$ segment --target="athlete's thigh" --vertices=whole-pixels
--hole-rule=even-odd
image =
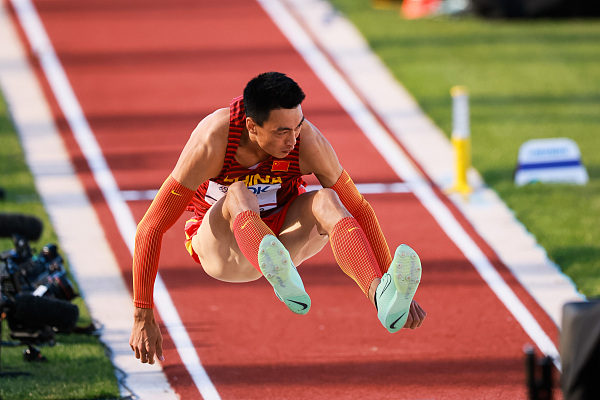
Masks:
[[[312,191],[301,194],[293,201],[288,209],[279,237],[279,239],[289,252],[295,265],[298,266],[302,262],[311,257],[320,251],[328,241],[329,238],[325,231],[320,227],[313,213],[313,203],[317,191]]]
[[[255,280],[262,276],[251,264],[242,253],[238,246],[228,220],[223,217],[222,207],[224,198],[222,198],[210,208],[206,214],[196,234],[192,240],[192,246],[199,258],[202,266],[207,274],[217,279],[229,282],[245,282]]]

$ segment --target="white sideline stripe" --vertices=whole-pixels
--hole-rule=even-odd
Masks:
[[[121,195],[125,201],[136,201],[153,200],[158,192],[158,189],[154,189],[152,190],[125,190],[121,191]]]
[[[34,52],[39,59],[44,72],[61,109],[91,169],[95,179],[105,198],[121,234],[131,254],[133,253],[136,224],[131,212],[121,195],[120,191],[74,93],[72,88],[49,39],[37,12],[30,0],[12,0],[19,19]],[[155,304],[176,346],[180,356],[200,392],[205,399],[221,399],[201,364],[195,349],[159,274],[156,279],[155,292]]]
[[[448,137],[422,110],[414,98],[392,74],[388,68],[370,48],[366,40],[354,25],[325,0],[287,0],[293,2],[295,13],[342,73],[395,137],[438,188],[450,189],[455,181],[455,152]],[[468,179],[474,190],[468,197],[455,192],[447,196],[472,225],[475,230],[494,251],[499,258],[560,329],[563,308],[566,303],[585,301],[585,296],[579,292],[571,279],[561,271],[560,267],[550,260],[545,249],[537,243],[535,238],[516,217],[494,190],[488,187],[475,169],[468,170]]]
[[[473,265],[491,289],[504,304],[543,353],[552,357],[558,369],[561,370],[559,354],[554,344],[535,319],[502,278],[473,240],[465,231],[406,156],[400,147],[355,93],[343,77],[329,61],[280,0],[258,0],[267,13],[321,80],[394,170],[409,186],[414,194],[433,216],[444,231]]]
[[[143,365],[133,357],[128,343],[133,305],[117,262],[111,250],[99,220],[71,163],[40,85],[28,61],[25,49],[17,35],[15,25],[6,11],[6,3],[0,3],[0,35],[2,42],[0,49],[0,82],[10,116],[18,133],[29,168],[33,176],[37,190],[59,239],[62,250],[78,283],[80,291],[93,319],[101,324],[100,339],[110,350],[110,357],[115,367],[122,397],[131,395],[148,400],[169,400],[179,398],[170,386],[159,364]]]
[[[405,184],[401,182],[397,182],[388,184],[382,183],[371,183],[355,184],[360,193],[365,194],[375,194],[398,193],[409,193],[410,191],[409,187]],[[153,190],[125,190],[121,191],[121,195],[125,201],[153,200],[159,189]],[[308,185],[306,188],[307,191],[319,190],[323,187],[319,185]]]

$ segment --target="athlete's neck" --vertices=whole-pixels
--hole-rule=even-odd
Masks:
[[[236,161],[241,165],[245,167],[250,167],[255,165],[269,158],[270,154],[263,150],[258,144],[258,143],[250,139],[247,129],[244,129],[242,133],[241,137],[235,157]]]

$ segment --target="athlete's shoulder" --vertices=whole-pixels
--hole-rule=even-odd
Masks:
[[[184,148],[172,173],[173,177],[178,180],[181,184],[191,189],[194,189],[207,180],[218,175],[224,160],[226,151],[227,144],[229,120],[228,115],[229,109],[226,108],[217,110],[203,118],[193,131]]]
[[[222,142],[227,140],[229,129],[229,108],[222,108],[208,115],[200,121],[192,133],[190,139],[197,144],[207,144],[213,142]]]
[[[305,149],[304,153],[308,155],[313,151],[323,147],[332,147],[328,141],[323,134],[319,131],[317,127],[307,120],[303,122],[302,128],[300,133],[301,143],[301,155],[302,153],[302,149]]]
[[[332,146],[322,133],[309,121],[305,121],[300,134],[301,139],[299,157],[300,167],[302,174],[314,174],[323,185],[329,185],[323,187],[329,187],[332,180],[333,184],[341,172],[341,166],[337,156]]]
[[[202,120],[198,126],[202,126],[202,129],[207,131],[209,133],[224,134],[228,134],[230,122],[229,117],[229,108],[220,108],[207,116]]]

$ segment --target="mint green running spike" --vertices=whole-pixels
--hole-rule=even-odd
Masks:
[[[410,306],[421,279],[421,263],[419,257],[413,249],[403,243],[396,250],[394,258],[389,268],[388,272],[384,274],[381,281],[376,290],[376,302],[378,310],[378,318],[388,331],[392,333],[396,332],[404,326],[409,315]]]
[[[309,311],[311,304],[310,298],[306,292],[300,276],[292,262],[288,251],[278,239],[272,235],[266,235],[262,240],[259,247],[258,260],[262,273],[273,287],[276,295],[291,311],[297,314],[305,314]]]

